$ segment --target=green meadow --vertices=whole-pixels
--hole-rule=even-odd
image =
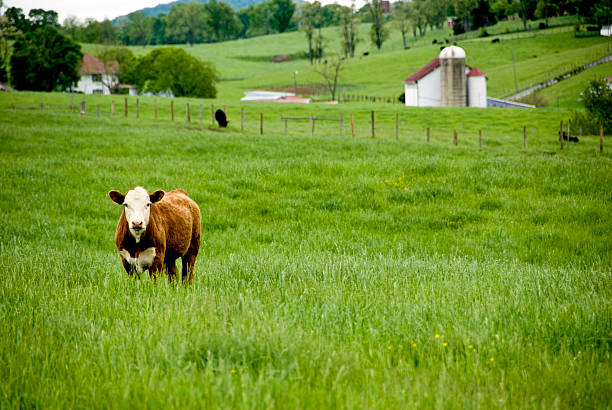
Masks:
[[[134,98],[129,97],[127,118],[120,97],[86,96],[87,115],[49,106],[70,104],[70,94],[4,93],[0,95],[0,376],[0,408],[609,408],[612,396],[611,336],[612,314],[612,155],[608,136],[600,154],[598,137],[584,136],[579,143],[561,148],[555,134],[567,110],[407,109],[398,105],[353,103],[336,105],[240,104],[234,97],[217,100],[175,99],[175,120],[171,122],[168,99],[158,99],[158,120],[154,120],[154,98],[140,98],[137,119]],[[114,247],[114,233],[121,209],[106,196],[110,189],[128,190],[139,185],[151,190],[184,188],[200,206],[203,219],[203,241],[192,286],[127,277]],[[280,115],[345,118],[342,137],[337,123],[316,123],[314,136],[309,122],[290,121],[287,136]],[[223,130],[210,125],[210,105],[226,105],[231,126]],[[376,137],[371,137],[371,110],[375,111]],[[42,110],[10,107],[44,103]],[[351,137],[350,113],[355,118],[355,137]],[[188,101],[192,110],[189,124],[184,113]],[[111,99],[117,104],[115,117],[110,115]],[[458,146],[452,145],[452,131],[458,132]],[[527,131],[527,148],[523,148],[523,126]],[[260,114],[264,119],[264,134],[260,135]],[[248,119],[240,126],[240,109]]]

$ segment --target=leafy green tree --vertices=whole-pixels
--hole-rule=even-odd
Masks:
[[[155,17],[152,25],[151,42],[153,44],[166,44],[167,42],[166,36],[167,18],[166,14],[161,14]]]
[[[49,25],[59,27],[58,18],[57,12],[50,10],[37,9],[33,9],[29,11],[30,23],[30,29],[33,30]]]
[[[598,124],[603,124],[604,128],[604,132],[608,133],[612,132],[612,90],[605,81],[598,79],[591,81],[583,95],[584,104],[588,115],[592,120]]]
[[[322,4],[315,0],[313,3],[306,3],[301,7],[300,30],[305,33],[308,45],[308,54],[310,63],[313,64],[314,54],[315,56],[313,43],[315,28],[320,27],[321,15],[320,13]]]
[[[343,52],[345,57],[354,57],[356,46],[358,42],[357,31],[356,33],[357,27],[355,19],[355,12],[354,1],[351,7],[344,7],[342,13],[340,22],[341,42]]]
[[[204,6],[206,12],[204,21],[205,23],[206,31],[209,36],[207,40],[216,42],[228,40],[236,37],[240,31],[241,27],[241,23],[238,19],[234,10],[229,4],[222,2],[218,2],[215,0],[211,0]]]
[[[9,58],[12,42],[20,33],[9,19],[5,15],[0,15],[0,82],[7,82],[8,78],[8,69],[7,65]],[[0,0],[0,10],[2,7],[2,1]]]
[[[273,28],[277,31],[281,33],[285,32],[289,26],[292,18],[295,11],[295,5],[292,0],[269,0],[269,6],[272,12],[273,18]]]
[[[133,81],[142,91],[156,93],[170,91],[176,96],[207,98],[216,98],[216,89],[214,83],[218,77],[216,71],[211,63],[205,63],[190,55],[185,50],[172,47],[160,47],[137,59],[134,69],[131,74]]]
[[[10,74],[12,86],[20,90],[55,91],[67,90],[79,80],[78,68],[82,58],[81,47],[71,39],[61,34],[57,28],[49,25],[28,33],[26,33],[18,38],[13,45],[13,53],[10,60]]]
[[[29,32],[31,28],[29,21],[23,12],[22,8],[11,7],[6,10],[5,15],[14,27],[19,31],[23,33]]]
[[[140,12],[136,12],[128,15],[127,20],[123,28],[123,37],[126,44],[146,46],[147,45],[151,34],[153,22],[151,18]]]
[[[132,51],[126,47],[116,47],[112,48],[107,48],[96,56],[105,64],[105,67],[109,67],[116,61],[118,65],[118,70],[116,73],[120,83],[124,83],[126,84],[131,83],[131,75],[134,68],[135,61],[135,57]],[[106,84],[110,90],[119,84]]]
[[[166,31],[167,35],[173,42],[182,43],[187,43],[191,45],[204,41],[204,25],[206,13],[205,5],[200,3],[190,2],[176,5],[171,8],[167,20]]]
[[[382,4],[382,0],[371,0],[370,7],[370,14],[372,19],[372,23],[370,31],[371,39],[373,43],[380,50],[384,42],[388,37],[388,31],[385,25],[386,21],[383,12]]]

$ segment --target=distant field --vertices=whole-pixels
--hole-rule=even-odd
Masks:
[[[585,64],[606,55],[607,45],[606,39],[601,37],[575,38],[572,26],[555,27],[545,30],[505,34],[505,30],[514,31],[523,23],[514,21],[501,23],[489,29],[495,36],[460,40],[458,44],[467,51],[467,64],[481,68],[488,75],[488,94],[494,97],[505,97],[515,92],[514,75],[515,67],[518,88],[523,89],[563,73],[578,64]],[[298,58],[306,52],[305,35],[300,31],[221,43],[181,46],[196,57],[215,63],[221,78],[218,84],[219,98],[224,99],[240,99],[247,90],[292,87],[296,70],[298,85],[315,85],[324,83],[323,79],[304,58]],[[436,30],[428,32],[424,38],[409,37],[410,50],[403,50],[400,33],[393,25],[389,25],[391,36],[380,51],[371,45],[369,38],[369,24],[360,24],[359,29],[360,41],[357,46],[356,57],[348,61],[340,79],[339,91],[343,93],[397,98],[403,91],[403,80],[438,55],[440,50],[440,44],[432,44],[433,40],[443,41],[451,36],[450,30]],[[332,27],[323,30],[329,55],[337,55],[340,51],[338,28]],[[269,63],[269,59],[281,54],[293,56],[294,61],[282,63]],[[139,55],[149,51],[154,47],[132,47],[133,52]],[[571,24],[567,17],[552,20],[553,24]],[[84,50],[95,53],[100,50],[100,46],[86,45]],[[491,44],[491,38],[501,38],[501,43]],[[530,22],[532,27],[537,26],[538,22]],[[366,58],[362,54],[366,51],[370,53]]]
[[[582,72],[575,76],[538,92],[540,94],[544,96],[548,99],[549,106],[556,107],[558,102],[559,107],[575,108],[576,109],[583,108],[583,104],[581,95],[592,80],[612,76],[612,62],[608,62],[594,67]]]
[[[67,109],[10,109],[11,105],[67,104],[68,94],[0,93],[0,278],[0,408],[383,408],[607,408],[612,396],[611,340],[612,260],[612,143],[600,155],[598,137],[584,137],[579,144],[561,150],[553,133],[567,111],[543,110],[406,109],[387,104],[322,105],[237,104],[232,97],[215,101],[175,99],[176,120],[169,121],[168,99],[158,99],[160,120],[153,120],[153,99],[140,98],[140,118],[135,118],[135,98],[129,98],[128,118],[109,115],[111,97],[87,96],[88,115],[70,114]],[[131,280],[124,274],[112,238],[121,209],[106,196],[109,189],[127,190],[137,184],[150,190],[183,187],[199,203],[203,218],[203,244],[192,287]],[[286,137],[279,114],[346,116],[355,110],[357,137],[351,137],[348,123],[341,138],[335,125],[318,125],[312,138],[309,124],[292,124]],[[231,122],[227,131],[208,127],[209,104],[227,104]],[[205,123],[186,123],[184,106],[204,107]],[[369,110],[376,108],[377,138],[370,138]],[[398,142],[393,135],[396,111],[405,122]],[[537,127],[529,130],[528,147],[522,150],[522,125]],[[240,131],[240,107],[250,116],[245,131]],[[259,136],[259,112],[265,114],[264,135]],[[459,131],[459,146],[451,145],[451,129]],[[434,130],[430,143],[425,142],[425,126]],[[477,129],[483,129],[483,148],[478,148]]]

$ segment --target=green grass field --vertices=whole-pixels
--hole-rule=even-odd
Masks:
[[[0,408],[568,408],[608,408],[612,397],[611,379],[612,158],[609,144],[600,155],[598,138],[584,136],[580,143],[560,151],[554,132],[566,112],[549,110],[400,109],[390,104],[322,106],[244,104],[250,120],[240,131],[239,105],[225,99],[232,123],[226,131],[208,127],[208,101],[190,100],[192,106],[204,105],[205,124],[184,122],[185,100],[176,100],[177,120],[169,121],[166,99],[158,121],[152,120],[152,99],[141,98],[140,118],[136,119],[131,98],[128,118],[108,115],[111,97],[87,97],[88,114],[83,116],[58,109],[10,109],[10,105],[68,104],[69,94],[1,93],[0,98],[0,225]],[[203,218],[203,242],[192,287],[128,278],[114,247],[114,231],[121,209],[106,196],[110,189],[126,190],[140,184],[150,190],[184,187],[200,206]],[[311,138],[309,124],[292,124],[286,137],[279,114],[345,116],[354,111],[358,136],[351,137],[348,123],[341,138],[336,125],[321,125]],[[370,138],[366,121],[373,106],[376,110],[377,138]],[[397,142],[393,131],[396,111],[405,122]],[[475,132],[490,123],[480,149]],[[529,127],[528,148],[522,150],[522,125]],[[265,115],[264,136],[259,136],[259,112]],[[451,145],[451,129],[459,131],[459,146]],[[425,141],[424,127],[433,129],[431,143]],[[100,119],[92,107],[103,107]]]

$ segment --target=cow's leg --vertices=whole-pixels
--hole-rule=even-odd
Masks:
[[[164,258],[163,254],[160,255],[155,257],[152,264],[149,269],[151,278],[156,282],[157,276],[162,272],[164,265]]]
[[[121,258],[124,269],[130,277],[132,277],[134,273],[134,267],[130,264],[123,258]]]
[[[197,256],[199,250],[200,242],[199,237],[192,239],[190,247],[188,251],[182,258],[182,280],[184,284],[186,281],[191,284],[194,276],[194,272],[195,264]]]
[[[172,283],[173,279],[177,278],[178,270],[177,266],[176,265],[176,260],[169,261],[171,260],[167,259],[166,260],[166,267],[168,275],[168,283]]]

